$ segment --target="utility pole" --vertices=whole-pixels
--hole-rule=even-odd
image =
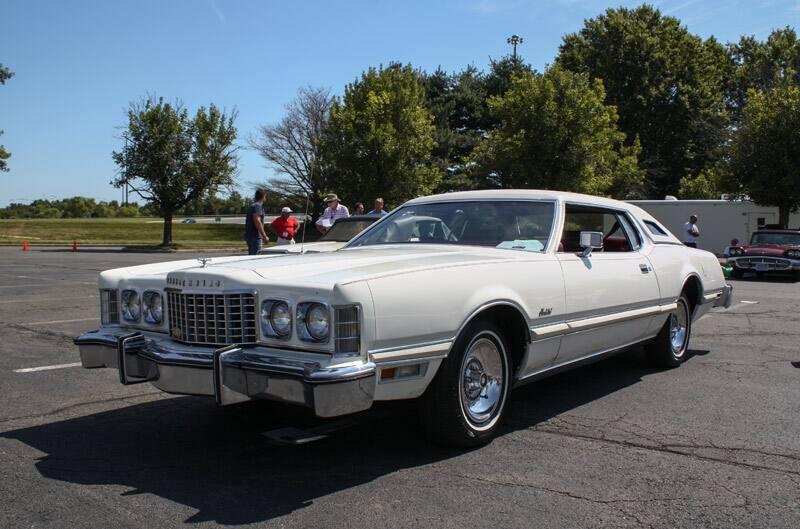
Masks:
[[[517,45],[523,43],[523,38],[515,34],[508,38],[507,39],[507,43],[512,45],[513,51],[512,53],[515,63],[517,59]]]

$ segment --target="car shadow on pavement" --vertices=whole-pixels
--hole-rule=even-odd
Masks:
[[[151,494],[198,510],[184,523],[214,522],[226,525],[261,522],[302,509],[316,499],[369,482],[402,469],[415,468],[463,455],[464,452],[429,444],[419,432],[413,403],[375,407],[368,418],[319,442],[298,446],[271,445],[260,432],[285,426],[309,427],[321,423],[306,410],[264,402],[250,403],[219,409],[210,398],[174,397],[2,433],[0,437],[17,440],[45,454],[35,462],[37,470],[46,478],[82,485],[120,485],[132,489],[122,495]],[[503,433],[527,428],[636,383],[655,371],[642,360],[641,350],[633,350],[610,359],[529,385],[514,393]]]

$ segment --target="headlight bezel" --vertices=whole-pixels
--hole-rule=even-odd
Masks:
[[[301,341],[319,344],[329,343],[331,332],[331,308],[327,303],[316,301],[305,301],[297,304],[295,329]],[[326,331],[323,337],[318,333],[314,333],[309,326],[308,317],[310,312],[318,308],[324,312],[326,324]]]
[[[120,296],[119,309],[121,320],[127,323],[139,323],[142,318],[142,298],[138,290],[131,288],[121,289]],[[136,296],[137,303],[134,305],[136,308],[136,314],[128,317],[130,304],[129,301],[131,294]]]
[[[145,289],[140,296],[140,308],[141,318],[144,323],[151,325],[159,326],[163,324],[164,320],[164,296],[160,291],[152,289]],[[152,296],[157,296],[160,301],[161,314],[158,321],[148,321],[148,308],[152,307],[152,303],[147,302],[148,294],[152,299]],[[151,315],[152,311],[150,311]]]
[[[263,337],[281,340],[289,340],[292,338],[293,320],[293,307],[290,300],[282,298],[270,298],[262,301],[260,307],[260,313],[261,333]],[[289,322],[287,330],[285,334],[281,334],[273,322],[273,309],[280,304],[286,305],[289,318]]]

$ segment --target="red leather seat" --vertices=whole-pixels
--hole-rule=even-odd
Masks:
[[[604,239],[603,244],[603,252],[626,252],[630,251],[627,239],[623,236],[609,236]]]

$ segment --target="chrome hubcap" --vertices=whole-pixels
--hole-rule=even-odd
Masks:
[[[462,407],[467,420],[476,425],[485,425],[497,416],[502,407],[505,391],[504,362],[500,351],[494,341],[488,338],[479,338],[472,343],[464,358],[460,383],[460,394]]]
[[[688,333],[688,312],[685,304],[679,302],[677,311],[670,315],[670,340],[673,353],[677,358],[683,355]]]

